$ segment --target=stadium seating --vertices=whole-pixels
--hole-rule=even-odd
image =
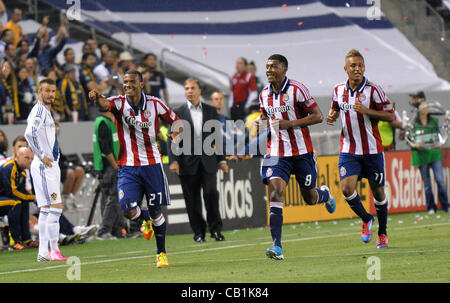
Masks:
[[[449,83],[436,75],[430,62],[384,17],[383,13],[378,14],[374,7],[368,6],[366,0],[342,1],[325,0],[319,1],[285,1],[281,4],[277,5],[267,1],[230,1],[216,2],[212,5],[208,0],[196,1],[186,6],[177,1],[162,2],[158,1],[144,2],[135,0],[113,2],[104,0],[96,1],[87,0],[82,2],[82,11],[89,16],[95,15],[95,19],[84,20],[93,26],[110,32],[114,39],[126,39],[126,32],[131,33],[134,46],[145,52],[152,51],[159,54],[166,49],[177,51],[192,59],[210,66],[229,75],[234,72],[234,63],[236,58],[242,56],[255,61],[258,69],[257,74],[264,80],[264,61],[271,53],[283,53],[290,61],[289,76],[304,82],[310,89],[312,94],[318,96],[330,95],[330,87],[346,78],[343,69],[343,57],[350,48],[358,48],[366,58],[367,76],[385,88],[387,92],[408,92],[420,89],[427,90],[450,89]],[[176,61],[176,65],[190,75],[196,75],[199,65],[169,55],[165,56],[167,61]],[[64,9],[65,3],[57,0],[45,0],[45,2]],[[228,88],[228,79],[224,77],[217,80],[224,91]],[[208,71],[201,71],[199,78],[208,78]],[[124,31],[112,31],[109,25],[114,25]]]

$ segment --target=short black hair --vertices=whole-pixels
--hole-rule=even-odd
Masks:
[[[94,56],[95,58],[95,54],[91,52],[87,52],[83,54],[82,57],[82,61],[86,61],[87,60],[89,56]]]
[[[18,142],[27,142],[27,146],[28,144],[28,143],[25,137],[21,135],[17,136],[14,140],[13,139],[12,146],[16,146],[14,145]]]
[[[133,74],[137,75],[141,83],[142,81],[143,83],[143,78],[142,73],[137,70],[128,70],[125,72],[125,76],[127,74]]]
[[[151,56],[155,57],[156,60],[157,58],[156,54],[152,53],[149,53],[145,54],[145,55],[143,59],[144,62],[149,56]]]
[[[46,83],[47,84],[52,85],[56,85],[56,83],[53,79],[47,78],[43,78],[41,81],[40,79],[39,86],[41,86]]]
[[[243,57],[239,57],[238,60],[240,59],[245,63],[243,64],[248,65],[248,63],[247,59]]]
[[[288,67],[288,61],[286,57],[280,54],[275,54],[271,55],[268,59],[269,60],[276,60],[278,61],[286,67]]]
[[[66,57],[68,52],[71,50],[74,51],[73,48],[68,47],[68,48],[65,49],[63,53],[64,57]]]

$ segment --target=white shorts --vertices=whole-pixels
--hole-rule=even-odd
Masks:
[[[45,167],[42,161],[41,161],[36,157],[34,157],[30,169],[35,192],[36,200],[39,207],[47,206],[58,203],[62,203],[61,196],[61,175],[60,168],[57,161],[53,161],[51,169],[50,167]]]

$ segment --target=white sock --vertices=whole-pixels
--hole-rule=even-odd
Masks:
[[[49,212],[48,208],[41,207],[38,220],[39,240],[39,255],[44,256],[42,257],[47,257],[48,253],[48,246],[49,240],[47,230],[47,221]]]
[[[54,208],[50,208],[48,217],[47,218],[47,228],[50,245],[50,249],[53,251],[59,251],[58,243],[60,226],[59,221],[62,211],[62,209],[52,207]]]

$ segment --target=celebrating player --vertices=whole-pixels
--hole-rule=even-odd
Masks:
[[[56,83],[51,79],[45,78],[39,82],[38,98],[38,102],[34,105],[27,119],[27,127],[25,133],[25,137],[30,147],[35,154],[30,169],[34,187],[37,203],[40,210],[38,222],[39,232],[39,249],[37,261],[64,261],[68,258],[63,257],[58,247],[59,231],[60,226],[59,221],[63,207],[60,191],[60,169],[58,163],[60,155],[56,133],[55,123],[51,114],[51,107],[54,101],[56,92]],[[50,253],[48,246],[50,243]]]
[[[259,98],[262,124],[266,125],[268,119],[270,127],[267,139],[267,152],[261,167],[261,175],[263,182],[269,186],[270,211],[270,228],[273,241],[273,247],[266,249],[266,255],[270,258],[279,260],[284,258],[282,253],[281,240],[283,217],[282,211],[285,197],[285,189],[290,179],[290,175],[294,174],[300,187],[302,196],[307,204],[312,205],[323,203],[330,214],[335,211],[335,202],[327,186],[323,185],[319,188],[315,188],[316,180],[316,161],[309,132],[308,126],[322,122],[322,113],[306,87],[301,83],[286,77],[288,62],[284,56],[276,54],[269,57],[266,64],[266,73],[269,84],[261,92]]]
[[[388,248],[388,241],[386,228],[388,211],[388,202],[384,193],[385,175],[385,164],[383,148],[377,124],[379,120],[391,122],[395,117],[391,103],[381,88],[364,77],[365,68],[364,59],[359,51],[353,49],[346,54],[344,69],[348,75],[348,81],[337,84],[334,88],[330,112],[326,119],[327,124],[333,125],[341,113],[342,128],[339,161],[339,168],[341,183],[341,188],[347,202],[353,210],[363,221],[361,236],[363,242],[368,243],[372,237],[372,226],[375,218],[365,210],[356,189],[357,181],[367,177],[374,199],[379,226],[376,248]]]
[[[115,115],[120,147],[118,163],[119,168],[118,177],[118,191],[121,208],[125,216],[132,220],[143,220],[142,229],[145,239],[150,239],[155,232],[157,248],[157,267],[168,266],[165,244],[166,224],[165,219],[162,213],[161,206],[170,204],[170,199],[167,181],[162,165],[161,156],[156,141],[156,135],[158,131],[158,117],[171,124],[180,118],[158,98],[145,95],[143,91],[144,84],[142,74],[135,70],[129,70],[124,74],[123,85],[125,95],[114,96],[107,99],[96,90],[91,90],[88,97],[94,101],[102,111],[110,111]],[[144,193],[147,200],[148,210],[140,208]],[[169,138],[174,139],[181,131],[181,129],[168,134]]]

